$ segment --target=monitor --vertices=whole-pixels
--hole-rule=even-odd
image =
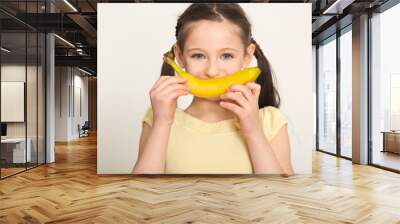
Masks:
[[[1,136],[7,136],[7,124],[5,123],[1,123]]]

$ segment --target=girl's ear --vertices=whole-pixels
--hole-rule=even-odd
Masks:
[[[174,44],[173,47],[174,54],[176,59],[179,66],[183,68],[185,67],[183,60],[183,55],[181,51],[177,45],[178,44]]]
[[[246,49],[244,61],[244,68],[248,67],[249,65],[252,61],[256,48],[256,47],[252,42]]]

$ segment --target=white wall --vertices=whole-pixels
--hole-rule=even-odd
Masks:
[[[69,103],[68,102],[68,86],[69,84],[68,67],[55,67],[55,124],[55,141],[68,141],[68,125],[67,120],[69,115],[68,114]]]
[[[88,78],[81,72],[75,68],[69,67],[56,67],[55,72],[56,73],[55,82],[55,141],[67,141],[79,138],[77,126],[78,124],[83,125],[84,122],[88,120]],[[79,104],[77,95],[80,88],[81,92],[81,97],[80,97],[82,108],[82,114],[79,113],[79,109],[75,106]]]
[[[132,170],[137,158],[138,144],[141,131],[141,123],[146,109],[150,104],[148,92],[159,76],[162,63],[162,54],[169,50],[175,41],[174,33],[177,18],[189,4],[118,4],[100,4],[98,6],[98,140],[98,159],[97,170],[99,174],[128,173]],[[311,58],[312,54],[311,45],[311,4],[241,4],[246,12],[253,26],[253,35],[271,62],[278,81],[278,88],[282,101],[281,108],[288,118],[292,150],[292,159],[294,167],[296,173],[311,173],[312,167],[313,129],[313,103]],[[191,96],[178,100],[178,106],[182,108],[186,107],[190,101]]]
[[[74,139],[75,138],[79,138],[79,134],[77,128],[78,124],[83,125],[85,121],[88,121],[88,77],[86,76],[81,76],[84,74],[78,70],[75,69],[74,74],[74,79],[75,93],[74,91],[75,104],[74,109],[75,107],[75,112],[74,116],[72,120],[72,127],[71,133]],[[79,100],[78,91],[77,93],[78,88],[80,90],[80,94],[81,96]],[[79,111],[79,107],[81,107],[81,114]],[[80,106],[78,101],[79,101],[80,99]]]

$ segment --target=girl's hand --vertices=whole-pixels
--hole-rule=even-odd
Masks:
[[[258,101],[261,88],[259,84],[252,82],[245,85],[240,85],[236,84],[231,86],[226,93],[220,96],[220,105],[225,108],[232,111],[237,116],[239,120],[242,133],[245,137],[251,136],[252,134],[262,130],[259,117],[259,110]]]
[[[180,96],[187,95],[189,92],[189,88],[181,83],[187,82],[187,79],[175,76],[161,76],[155,83],[149,92],[150,96],[153,113],[153,125],[163,125],[171,126],[173,122],[176,109],[177,102],[177,98]]]

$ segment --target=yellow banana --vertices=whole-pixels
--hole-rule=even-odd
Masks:
[[[247,68],[235,73],[223,77],[207,79],[202,79],[194,76],[186,72],[181,68],[175,62],[171,57],[169,53],[164,54],[164,60],[177,72],[178,76],[182,77],[187,78],[187,82],[185,83],[189,88],[191,93],[195,96],[206,98],[210,98],[217,97],[225,93],[231,85],[236,84],[244,84],[253,81],[255,81],[262,71],[257,67],[253,67]]]

